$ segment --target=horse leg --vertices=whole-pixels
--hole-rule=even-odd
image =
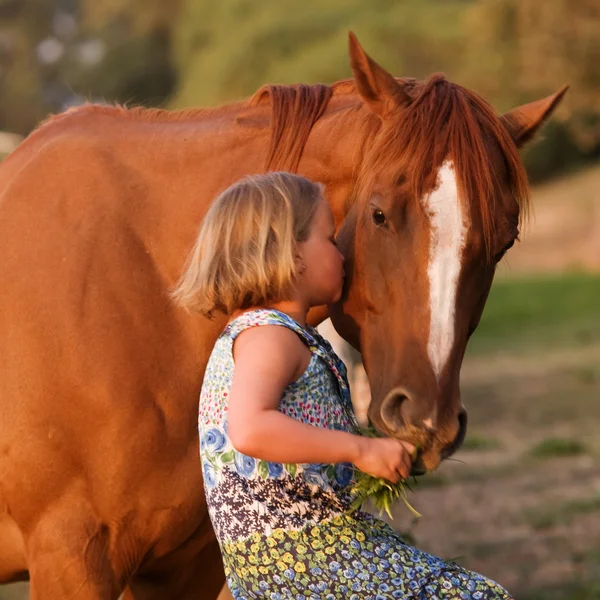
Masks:
[[[225,580],[222,560],[218,543],[214,538],[206,543],[200,548],[194,548],[188,545],[162,559],[147,570],[143,570],[135,575],[130,581],[123,600],[165,600],[169,599],[186,600],[227,600],[231,599],[227,588],[224,584]]]
[[[51,514],[46,514],[25,538],[29,565],[31,586],[31,600],[117,600],[122,590],[122,586],[111,565],[109,553],[109,532],[107,527],[93,519],[89,519],[84,522],[78,521],[78,510],[82,507],[64,507],[62,511],[53,510]]]

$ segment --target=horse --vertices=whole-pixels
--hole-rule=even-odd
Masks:
[[[176,307],[169,297],[212,198],[241,176],[273,170],[295,171],[323,184],[336,221],[338,243],[346,258],[346,282],[340,303],[311,311],[310,322],[316,325],[329,315],[339,333],[361,352],[372,392],[368,416],[378,432],[419,444],[418,471],[433,470],[460,446],[466,430],[466,412],[460,399],[459,373],[465,347],[482,313],[498,261],[514,242],[528,206],[527,177],[517,151],[550,116],[567,89],[499,116],[477,93],[435,75],[423,81],[395,77],[368,56],[351,33],[348,52],[354,78],[329,85],[264,86],[248,100],[216,108],[177,111],[92,105],[73,108],[42,123],[0,166],[0,404],[0,583],[30,578],[32,599],[147,600],[215,598],[224,584],[223,567],[204,501],[197,434],[197,402],[208,357],[227,317],[208,320]]]

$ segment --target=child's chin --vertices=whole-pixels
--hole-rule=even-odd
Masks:
[[[340,285],[340,288],[331,292],[328,297],[323,296],[322,301],[318,302],[315,306],[328,305],[336,303],[340,300],[342,296],[343,289]]]

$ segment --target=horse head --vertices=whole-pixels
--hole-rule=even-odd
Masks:
[[[362,100],[363,129],[367,132],[352,206],[338,233],[338,242],[345,255],[347,279],[342,299],[330,311],[335,328],[361,352],[372,392],[368,416],[375,428],[384,434],[411,441],[421,449],[416,471],[431,470],[460,447],[466,432],[467,414],[460,397],[459,375],[466,346],[481,317],[498,262],[519,237],[519,227],[528,206],[527,175],[517,151],[546,120],[564,95],[566,88],[549,97],[518,108],[500,116],[477,94],[436,74],[424,82],[395,78],[368,56],[351,33],[350,56],[356,89]]]

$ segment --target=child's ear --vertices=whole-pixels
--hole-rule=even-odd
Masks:
[[[299,275],[302,275],[306,269],[306,266],[302,257],[299,253],[296,253],[294,258],[296,270]]]

